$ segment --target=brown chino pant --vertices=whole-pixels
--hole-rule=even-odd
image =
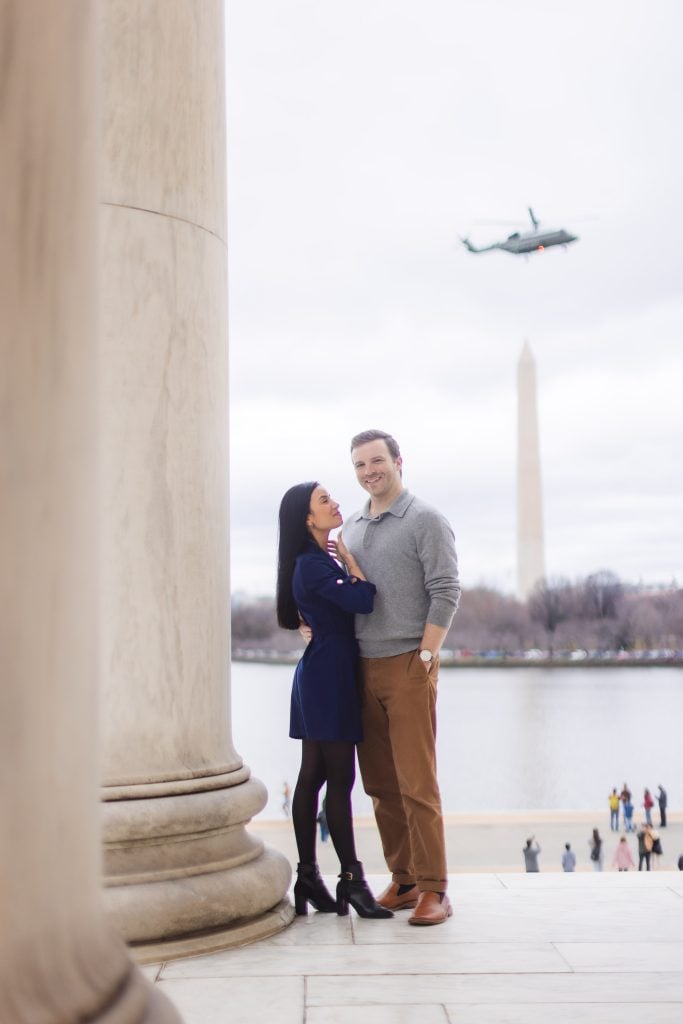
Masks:
[[[416,883],[421,891],[445,891],[447,887],[447,868],[441,800],[436,773],[436,705],[438,670],[438,657],[427,667],[420,659],[416,650],[398,656],[383,658],[361,658],[363,741],[358,746],[359,765],[365,790],[372,798],[385,858],[394,881],[400,884]]]

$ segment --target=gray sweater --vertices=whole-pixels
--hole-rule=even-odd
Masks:
[[[356,616],[356,632],[362,657],[389,657],[413,650],[419,645],[426,622],[446,628],[450,625],[458,605],[460,590],[453,531],[443,515],[404,490],[388,510],[374,518],[369,515],[369,500],[362,510],[352,515],[343,528],[344,541],[367,577],[377,588],[373,612]]]

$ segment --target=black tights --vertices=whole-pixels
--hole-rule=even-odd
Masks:
[[[353,743],[304,740],[302,742],[302,761],[292,801],[292,817],[300,863],[312,864],[316,862],[316,829],[319,791],[326,781],[327,785],[325,808],[329,831],[336,852],[343,868],[357,861],[352,821],[351,792],[355,778],[355,747]]]

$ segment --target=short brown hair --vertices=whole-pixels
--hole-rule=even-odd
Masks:
[[[351,451],[363,444],[378,440],[384,440],[391,456],[395,460],[400,458],[400,451],[399,446],[393,436],[386,432],[376,429],[369,429],[354,436],[351,441]]]

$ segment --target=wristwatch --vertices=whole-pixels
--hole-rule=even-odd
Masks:
[[[419,651],[419,656],[421,660],[425,663],[430,663],[433,659],[433,655],[431,651],[427,649],[423,649]]]

